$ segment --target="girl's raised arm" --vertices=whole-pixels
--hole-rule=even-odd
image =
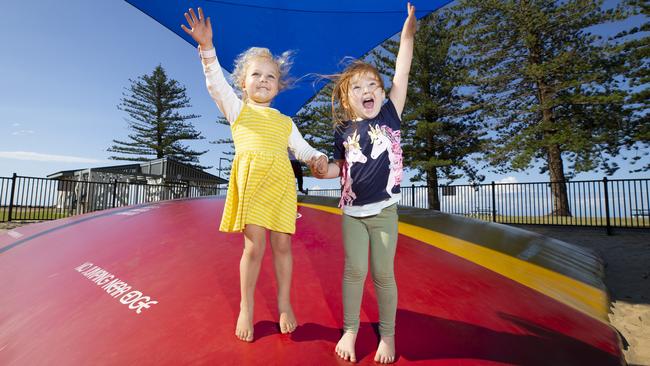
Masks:
[[[215,50],[212,39],[213,35],[210,19],[204,17],[202,9],[198,7],[198,17],[193,9],[189,9],[189,13],[184,14],[190,28],[181,25],[182,29],[196,41],[199,45],[208,91],[222,113],[230,124],[234,123],[243,106],[243,102],[239,99],[232,88],[226,80],[217,59]]]
[[[415,16],[415,7],[408,2],[407,7],[408,15],[403,27],[401,34],[400,45],[396,61],[395,72],[389,97],[395,107],[398,115],[401,116],[405,104],[408,85],[408,79],[412,60],[414,44],[414,40],[417,24]]]
[[[201,51],[209,51],[214,49],[212,41],[213,36],[211,23],[209,17],[205,19],[202,8],[198,7],[198,18],[193,9],[189,8],[189,12],[183,13],[190,27],[189,29],[182,23],[181,28],[197,42]],[[213,61],[212,58],[204,58],[203,61],[205,65]]]

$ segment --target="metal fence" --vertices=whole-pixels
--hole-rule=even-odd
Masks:
[[[529,183],[496,183],[469,185],[453,185],[439,186],[437,191],[440,204],[440,211],[460,215],[506,224],[591,226],[611,228],[650,228],[650,179],[632,179],[610,180],[604,177],[602,180],[580,181],[571,181],[564,183],[537,182]],[[401,205],[423,208],[429,208],[429,186],[401,186]],[[340,197],[340,189],[309,190],[309,195],[335,197]],[[556,194],[561,191],[566,192],[566,201],[567,205],[565,212],[558,212]]]
[[[602,180],[582,181],[571,181],[564,183],[537,182],[531,183],[497,183],[469,185],[452,185],[440,186],[437,191],[441,211],[506,224],[593,226],[610,228],[650,228],[650,179],[609,180],[604,177]],[[195,186],[188,184],[165,184],[159,185],[118,182],[93,182],[50,179],[18,176],[14,174],[12,178],[0,177],[0,222],[49,220],[116,207],[180,198],[225,194],[227,186]],[[429,208],[429,186],[402,186],[401,205],[423,208]],[[557,212],[556,194],[564,185],[567,205],[565,212]],[[333,197],[340,197],[340,189],[309,190],[309,195]]]
[[[57,219],[80,214],[112,208],[171,199],[225,194],[226,186],[196,186],[188,184],[165,184],[157,185],[138,183],[114,182],[93,182],[69,180],[55,180],[40,178],[18,176],[14,174],[11,178],[0,177],[0,222],[11,221],[36,221]]]

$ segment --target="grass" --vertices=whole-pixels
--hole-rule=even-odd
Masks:
[[[14,207],[12,213],[12,221],[22,221],[49,220],[58,219],[72,216],[65,209],[61,209],[49,207]],[[9,210],[8,207],[0,207],[0,222],[10,221],[8,219]]]
[[[496,223],[519,224],[563,225],[570,226],[586,226],[605,227],[607,224],[606,219],[602,217],[576,217],[554,216],[514,216],[496,215]],[[610,217],[610,226],[617,227],[650,227],[650,217],[644,216],[636,217]],[[486,221],[492,221],[492,214],[469,214],[464,216],[480,219]]]

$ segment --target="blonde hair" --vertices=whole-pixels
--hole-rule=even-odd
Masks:
[[[381,75],[376,67],[368,63],[358,60],[354,60],[346,67],[342,73],[327,77],[334,81],[331,100],[331,107],[333,122],[333,127],[336,129],[340,127],[344,121],[355,119],[357,117],[351,109],[348,103],[348,95],[350,82],[354,76],[366,74],[370,74],[376,77],[381,88],[384,89],[384,84]]]
[[[250,63],[256,59],[265,59],[273,63],[277,66],[279,73],[278,81],[279,91],[281,91],[289,87],[293,80],[289,77],[289,71],[293,63],[291,51],[286,51],[278,56],[274,56],[268,48],[258,47],[252,47],[238,55],[234,63],[234,68],[232,76],[235,87],[241,92],[245,100],[247,97],[242,89],[242,85],[246,76],[246,71]]]

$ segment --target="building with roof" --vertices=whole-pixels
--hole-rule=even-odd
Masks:
[[[192,197],[219,194],[228,182],[227,180],[170,158],[166,157],[144,162],[138,162],[130,164],[62,171],[49,174],[47,178],[59,181],[57,189],[57,208],[68,208],[75,214],[79,214],[112,207],[116,207],[141,203],[186,197]]]

